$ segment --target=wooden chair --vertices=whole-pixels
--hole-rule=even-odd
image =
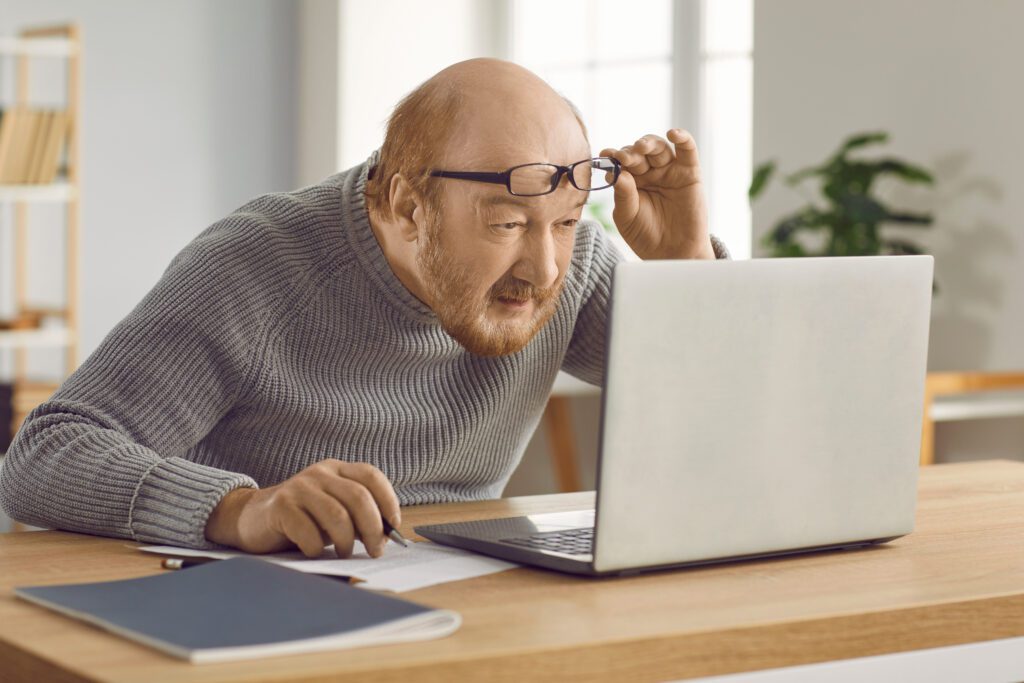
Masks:
[[[559,492],[570,492],[582,490],[578,464],[578,455],[571,416],[571,401],[570,397],[551,395],[545,410],[545,419],[553,468]]]

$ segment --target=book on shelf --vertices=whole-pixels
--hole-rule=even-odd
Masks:
[[[3,183],[6,176],[5,168],[10,163],[7,159],[11,158],[14,141],[14,131],[18,115],[17,110],[11,109],[9,110],[0,112],[0,183]]]
[[[0,112],[0,184],[49,184],[56,180],[60,167],[61,155],[66,145],[71,119],[68,111],[51,109],[40,109],[18,106]]]
[[[27,167],[25,171],[24,181],[28,183],[38,183],[37,177],[41,176],[43,152],[47,144],[47,140],[53,121],[53,111],[40,111],[38,115],[38,123],[34,132],[32,144],[30,150]]]

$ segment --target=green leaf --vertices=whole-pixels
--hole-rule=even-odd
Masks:
[[[803,246],[796,242],[792,242],[779,248],[776,252],[776,257],[802,257],[807,256],[807,253]]]
[[[908,182],[915,183],[934,184],[934,178],[929,172],[920,167],[916,166],[894,159],[888,158],[876,162],[879,173],[886,173],[895,175]]]
[[[840,197],[837,202],[845,214],[848,221],[855,224],[877,224],[890,215],[887,209],[877,201],[863,194],[847,194]]]
[[[929,214],[920,214],[905,212],[900,213],[888,212],[884,219],[885,221],[898,223],[908,225],[919,225],[924,226],[933,224],[933,217]]]
[[[748,199],[753,200],[761,193],[776,169],[776,165],[774,161],[769,161],[762,164],[755,169],[751,183],[748,190]]]
[[[846,139],[835,156],[839,157],[844,156],[845,153],[853,149],[873,144],[882,143],[888,141],[888,133],[879,131],[877,132],[863,133],[852,136]]]
[[[795,230],[800,227],[800,222],[798,217],[791,217],[782,220],[769,232],[765,239],[772,243],[778,245],[784,244],[790,241]]]

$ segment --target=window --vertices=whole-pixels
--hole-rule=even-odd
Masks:
[[[646,133],[664,134],[672,124],[672,5],[670,0],[633,0],[629,2],[582,0],[511,0],[510,58],[538,74],[579,108],[587,125],[593,153],[598,154],[602,148],[627,146]],[[591,216],[611,226],[612,195],[607,192],[594,194],[586,209]]]
[[[703,150],[702,163],[704,168],[708,198],[711,229],[724,240],[736,258],[749,258],[751,254],[751,217],[747,194],[752,167],[753,0],[702,0],[702,28],[700,70],[700,116],[703,139],[697,139]]]
[[[752,139],[752,0],[590,0],[509,0],[509,58],[534,71],[579,107],[589,128],[594,153],[607,146],[626,146],[645,133],[663,134],[675,124],[693,132],[701,151],[712,231],[724,240],[736,258],[750,257],[751,225],[746,190],[750,178]],[[610,225],[612,196],[595,198],[587,210]]]

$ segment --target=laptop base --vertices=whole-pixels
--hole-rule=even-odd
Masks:
[[[500,540],[536,533],[537,529],[531,518],[526,516],[488,520],[419,526],[413,529],[417,534],[431,541],[476,552],[512,562],[573,574],[593,577],[629,575],[663,570],[688,568],[733,562],[758,560],[820,552],[863,549],[886,543],[901,537],[900,535],[883,538],[799,548],[701,560],[607,571],[599,571],[595,569],[590,555],[574,557],[557,553],[527,549]]]

